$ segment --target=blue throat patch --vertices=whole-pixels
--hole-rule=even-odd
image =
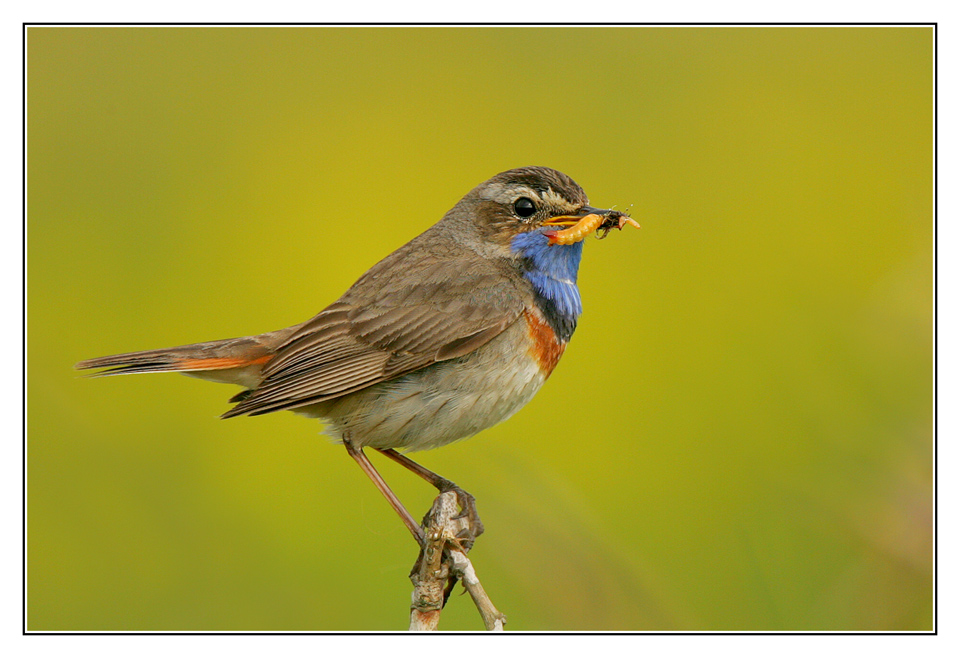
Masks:
[[[576,328],[577,320],[582,311],[581,299],[576,283],[583,247],[583,241],[568,245],[550,245],[547,236],[538,230],[518,234],[511,242],[511,249],[522,256],[525,277],[532,283],[535,292],[537,305],[560,341],[567,342]]]

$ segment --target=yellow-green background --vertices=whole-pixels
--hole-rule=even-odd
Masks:
[[[418,457],[477,496],[487,530],[472,554],[479,575],[512,629],[930,629],[932,624],[932,30],[928,28],[512,28],[32,28],[28,30],[28,628],[33,629],[405,629],[415,546],[393,513],[341,448],[327,443],[317,423],[288,413],[220,422],[233,388],[172,375],[83,380],[70,369],[81,358],[261,332],[303,321],[332,301],[369,266],[437,220],[470,188],[501,170],[532,164],[556,167],[578,180],[595,205],[630,210],[644,228],[588,243],[580,276],[585,313],[565,357],[540,395],[515,418],[470,440]],[[433,499],[428,485],[373,455],[402,499],[419,515]],[[442,629],[480,629],[480,620],[468,598],[454,596],[443,615]]]

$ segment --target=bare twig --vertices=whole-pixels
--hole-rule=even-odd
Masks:
[[[504,615],[497,610],[482,586],[471,563],[462,549],[451,546],[449,553],[453,562],[453,569],[454,575],[462,580],[466,589],[470,594],[482,617],[486,630],[501,631],[506,620]]]
[[[503,630],[504,616],[495,608],[481,585],[473,567],[466,554],[469,549],[465,548],[458,538],[459,534],[468,528],[468,520],[456,517],[459,513],[456,494],[451,491],[438,496],[423,522],[424,538],[420,554],[410,576],[414,586],[411,608],[410,630],[428,631],[437,629],[440,614],[448,594],[458,579],[462,580],[478,608],[487,630]]]
[[[449,575],[449,566],[443,559],[443,551],[445,542],[444,531],[444,521],[452,519],[457,509],[455,495],[439,495],[422,523],[424,535],[421,551],[410,575],[414,588],[411,605],[410,630],[425,631],[436,630],[439,622],[440,613],[444,603],[444,591]]]

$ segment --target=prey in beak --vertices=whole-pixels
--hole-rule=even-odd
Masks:
[[[556,244],[567,245],[582,241],[590,232],[597,231],[597,238],[602,239],[614,228],[620,230],[628,224],[640,229],[639,224],[623,212],[612,210],[602,210],[585,205],[577,215],[562,215],[553,217],[543,222],[542,226],[551,227],[569,227],[559,230],[550,230],[544,231],[551,245]]]

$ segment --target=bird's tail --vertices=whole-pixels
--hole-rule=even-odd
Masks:
[[[181,372],[210,380],[250,386],[251,381],[256,379],[262,366],[273,357],[276,340],[275,333],[200,343],[170,348],[126,353],[85,360],[76,364],[75,368],[82,370],[103,369],[91,376],[99,376],[159,372]]]

